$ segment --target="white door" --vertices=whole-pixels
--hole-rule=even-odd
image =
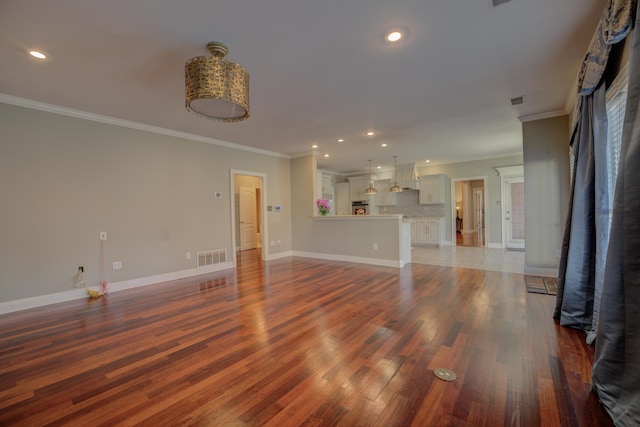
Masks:
[[[256,191],[254,187],[240,187],[239,196],[239,208],[240,230],[240,250],[256,249],[257,245],[257,222],[256,199]]]
[[[484,246],[484,188],[476,188],[473,195],[474,221],[474,227],[476,231],[477,235],[477,242],[478,246]]]
[[[513,177],[511,178],[505,178],[505,204],[504,209],[506,229],[506,247],[512,249],[524,249],[525,245],[525,225],[524,194],[524,177]]]

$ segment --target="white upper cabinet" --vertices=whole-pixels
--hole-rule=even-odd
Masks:
[[[392,185],[391,180],[379,180],[375,181],[375,186],[378,191],[375,198],[377,206],[386,206],[397,205],[397,198],[396,193],[391,193],[389,190]]]
[[[431,175],[421,176],[419,179],[420,183],[419,198],[419,204],[445,204],[445,176],[442,174],[437,174],[435,175]]]
[[[370,196],[365,193],[365,192],[368,187],[370,182],[369,178],[349,178],[351,201],[370,201]]]

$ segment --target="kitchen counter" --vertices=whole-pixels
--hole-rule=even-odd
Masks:
[[[411,262],[411,238],[410,223],[402,221],[402,214],[389,214],[385,215],[315,215],[309,218],[307,231],[298,243],[299,250],[294,252],[294,255],[325,259],[372,264],[400,268]]]

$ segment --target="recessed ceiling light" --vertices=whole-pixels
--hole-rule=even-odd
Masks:
[[[386,143],[382,143],[381,146],[382,147],[387,147],[387,144]]]
[[[28,52],[30,55],[38,59],[46,59],[46,55],[43,52],[35,50],[32,50]]]
[[[402,39],[403,38],[403,34],[402,32],[397,30],[394,30],[386,34],[386,40],[389,42],[396,42]]]
[[[315,148],[314,149],[319,147],[317,146],[319,145],[315,144],[311,146],[313,147],[311,148]]]
[[[368,136],[372,136],[376,134],[372,131],[369,131],[365,134]]]
[[[330,155],[328,154],[324,154],[325,159],[326,158],[330,157]]]
[[[341,138],[341,139],[336,140],[339,142],[344,142],[344,139]]]
[[[383,167],[379,165],[378,164],[377,169],[381,169]]]
[[[426,163],[430,163],[432,161],[428,160],[425,160]]]

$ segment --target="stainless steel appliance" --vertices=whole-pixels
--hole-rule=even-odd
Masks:
[[[368,202],[366,201],[353,201],[352,204],[352,215],[367,215],[368,213]]]

